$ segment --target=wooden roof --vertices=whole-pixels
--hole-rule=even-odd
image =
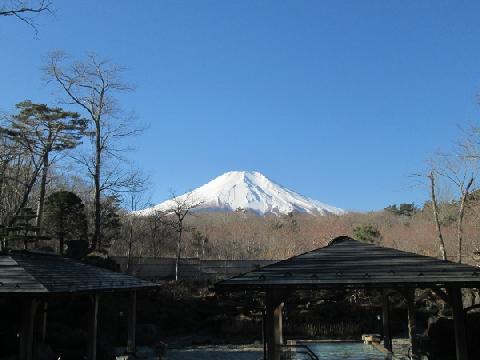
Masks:
[[[92,293],[114,291],[121,291],[150,288],[157,285],[131,276],[90,265],[57,255],[26,252],[13,252],[4,255],[0,254],[0,295],[50,294],[73,293]]]
[[[229,289],[233,290],[279,288],[352,288],[375,287],[393,287],[397,286],[416,287],[441,286],[474,287],[480,287],[480,268],[437,259],[412,253],[365,243],[343,236],[333,240],[326,246],[264,267],[258,270],[246,273],[223,281],[216,284],[216,289]]]

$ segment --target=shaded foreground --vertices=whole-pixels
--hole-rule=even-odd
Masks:
[[[284,306],[289,299],[290,294],[304,290],[314,291],[322,288],[339,289],[374,289],[382,293],[382,331],[385,349],[392,353],[391,304],[390,295],[400,294],[407,304],[408,320],[408,331],[412,354],[416,357],[422,355],[429,355],[429,351],[418,348],[418,333],[415,313],[416,303],[415,293],[417,288],[433,288],[450,306],[453,320],[456,360],[468,360],[468,342],[466,328],[466,315],[461,287],[474,289],[480,287],[478,268],[397,250],[364,243],[345,236],[334,238],[327,246],[264,267],[260,269],[219,282],[214,287],[220,291],[262,291],[266,292],[265,303],[264,329],[266,348],[266,360],[279,360],[283,346],[283,319],[285,315]]]

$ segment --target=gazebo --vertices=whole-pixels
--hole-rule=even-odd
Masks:
[[[127,354],[135,354],[136,300],[136,291],[155,288],[156,285],[131,276],[90,265],[68,258],[53,254],[40,253],[25,251],[11,251],[0,253],[0,297],[12,301],[19,301],[22,307],[21,314],[21,325],[19,331],[19,350],[18,354],[20,360],[31,360],[33,345],[36,341],[45,340],[48,302],[55,297],[70,296],[83,296],[89,300],[88,323],[88,346],[86,352],[88,360],[96,360],[97,338],[97,325],[99,301],[102,294],[116,292],[127,294],[129,298]],[[40,332],[41,339],[37,339]],[[40,321],[35,320],[40,317]]]
[[[390,328],[389,294],[393,290],[403,293],[407,303],[409,323],[409,334],[414,354],[415,315],[414,296],[416,288],[430,288],[452,306],[457,360],[468,360],[465,324],[461,288],[480,288],[480,269],[475,267],[357,241],[345,236],[334,239],[326,246],[264,267],[217,283],[215,288],[221,291],[255,290],[265,292],[266,315],[265,336],[267,360],[279,360],[281,351],[282,340],[282,310],[284,302],[289,293],[298,290],[333,289],[379,289],[383,295],[383,312],[384,346],[391,354],[392,350],[392,340]]]

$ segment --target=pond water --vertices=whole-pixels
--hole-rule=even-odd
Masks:
[[[209,359],[214,360],[257,360],[263,357],[263,348],[254,347],[234,346],[201,346],[182,349],[169,349],[167,352],[167,360],[205,360]]]
[[[253,347],[202,346],[200,347],[167,350],[167,360],[205,360],[209,359],[214,360],[255,360],[262,359],[263,353],[261,348]],[[336,343],[309,343],[308,345],[313,352],[322,360],[384,360],[386,355],[370,345],[366,345],[362,343],[348,342],[338,342]]]
[[[308,345],[313,352],[322,360],[385,360],[385,354],[376,349],[372,346],[357,342],[339,342],[337,343],[313,343]]]

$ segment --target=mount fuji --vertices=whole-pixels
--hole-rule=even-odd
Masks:
[[[235,211],[239,209],[250,211],[263,215],[270,213],[275,214],[287,214],[291,212],[306,213],[317,215],[340,215],[346,213],[342,209],[325,204],[302,195],[274,182],[259,172],[255,171],[232,171],[219,176],[201,187],[177,197],[177,201],[197,203],[201,204],[194,210],[199,211]],[[148,215],[158,211],[167,211],[175,206],[174,200],[168,200],[155,206],[135,212],[139,215]]]

